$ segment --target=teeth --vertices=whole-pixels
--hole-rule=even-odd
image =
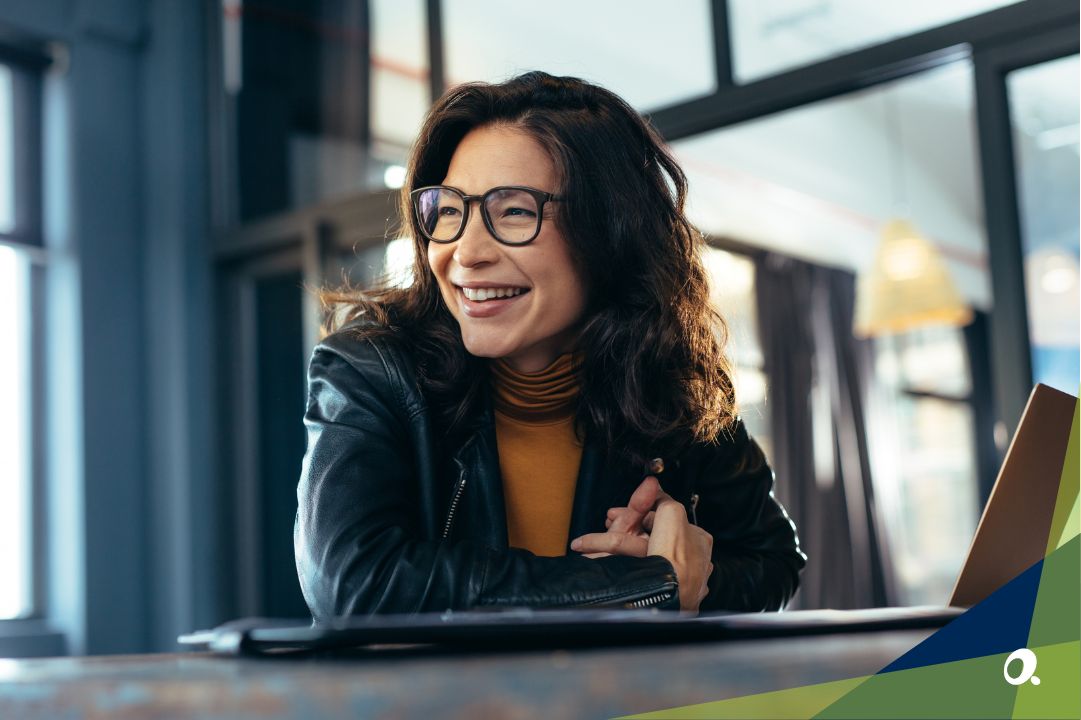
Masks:
[[[463,287],[462,290],[466,297],[473,301],[483,301],[495,298],[510,297],[516,296],[521,294],[526,290],[523,288],[492,288],[472,289]]]

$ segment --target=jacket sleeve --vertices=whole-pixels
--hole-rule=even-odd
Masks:
[[[422,538],[417,507],[418,475],[409,428],[409,413],[402,388],[392,382],[382,353],[369,341],[362,350],[341,354],[325,344],[317,348],[310,361],[306,415],[307,447],[298,488],[298,509],[294,531],[295,558],[302,592],[316,622],[353,614],[434,612],[490,606],[569,607],[586,606],[625,606],[644,599],[666,598],[658,607],[678,607],[678,588],[672,566],[664,557],[632,558],[539,557],[518,548],[497,549],[472,541]]]
[[[731,439],[713,450],[704,465],[696,484],[698,502],[695,514],[699,525],[713,536],[713,571],[708,581],[709,593],[700,606],[700,611],[725,610],[748,612],[781,609],[797,590],[800,572],[806,563],[806,556],[800,549],[795,526],[773,493],[774,475],[757,443],[748,434],[742,422],[737,421],[731,432]]]

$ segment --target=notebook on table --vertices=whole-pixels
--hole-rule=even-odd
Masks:
[[[181,646],[224,654],[274,654],[404,644],[506,648],[569,647],[694,642],[831,633],[941,627],[1045,557],[1061,473],[1077,399],[1042,384],[1034,388],[1003,463],[947,605],[853,610],[812,610],[775,613],[706,613],[698,615],[650,610],[560,610],[519,608],[402,615],[357,616],[318,625],[292,620],[247,618],[178,637]]]

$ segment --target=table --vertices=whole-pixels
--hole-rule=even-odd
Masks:
[[[872,674],[934,633],[934,629],[882,631],[690,644],[563,650],[476,652],[419,647],[372,649],[347,658],[224,658],[202,653],[86,657],[0,661],[0,718],[24,719],[193,717],[303,719],[377,717],[440,719],[445,718],[606,718]]]

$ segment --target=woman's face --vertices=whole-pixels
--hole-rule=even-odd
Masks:
[[[586,290],[554,218],[554,204],[546,203],[539,234],[530,244],[512,247],[501,244],[490,234],[482,219],[479,202],[470,203],[468,223],[459,239],[447,244],[428,242],[428,261],[448,308],[459,323],[466,350],[477,357],[504,358],[516,371],[533,373],[546,368],[559,354],[573,350],[576,331],[586,305]],[[558,192],[556,168],[543,147],[527,133],[509,126],[486,126],[471,130],[458,145],[442,184],[459,189],[467,195],[481,195],[493,187],[511,185],[526,186],[553,193]],[[461,288],[478,285],[495,288],[527,288],[517,296],[477,302],[466,298]]]

